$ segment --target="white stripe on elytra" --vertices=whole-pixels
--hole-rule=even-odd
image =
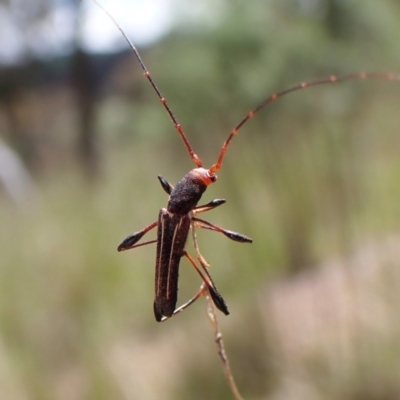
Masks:
[[[161,263],[163,251],[164,239],[164,222],[163,218],[160,218],[161,230],[161,243],[159,255],[157,262],[157,274],[158,280],[157,285],[156,296],[159,297],[160,287],[160,281],[161,283],[160,275]]]

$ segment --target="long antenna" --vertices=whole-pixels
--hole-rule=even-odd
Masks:
[[[198,167],[203,167],[202,162],[200,158],[195,154],[193,149],[189,142],[189,141],[181,125],[175,117],[166,100],[162,95],[160,91],[153,80],[149,71],[146,67],[136,47],[133,43],[129,38],[122,28],[114,18],[97,0],[92,0],[110,19],[121,33],[135,55],[140,64],[145,76],[151,84],[159,99],[169,115],[175,127],[182,139],[188,151],[190,156],[194,162]]]
[[[373,72],[362,72],[360,73],[354,73],[341,76],[331,75],[328,77],[316,79],[306,82],[302,82],[278,92],[274,93],[269,96],[255,108],[248,113],[236,126],[231,132],[222,147],[217,161],[209,170],[210,174],[214,174],[221,169],[224,156],[233,137],[237,135],[241,127],[250,119],[254,117],[256,113],[269,104],[289,93],[319,85],[343,82],[343,81],[372,79],[381,80],[396,81],[400,82],[400,74],[388,72],[389,73]]]

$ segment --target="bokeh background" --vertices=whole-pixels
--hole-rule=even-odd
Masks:
[[[56,0],[2,0],[0,8],[0,398],[16,400],[147,399],[232,399],[216,350],[203,299],[171,321],[157,325],[152,313],[155,245],[118,254],[115,248],[124,237],[154,221],[167,199],[156,178],[158,173],[175,184],[193,165],[169,119],[116,28],[90,1]],[[253,245],[237,244],[213,232],[198,232],[200,245],[217,285],[230,307],[231,316],[219,318],[236,381],[245,399],[298,400],[306,399],[389,400],[400,399],[400,156],[400,83],[377,81],[363,81],[324,86],[294,93],[267,107],[243,127],[229,149],[217,183],[208,189],[203,201],[225,197],[228,203],[206,216],[209,221],[253,237]],[[363,71],[400,71],[400,0],[219,0],[119,1],[103,2],[135,42],[153,76],[207,167],[214,163],[223,140],[244,115],[270,93],[300,81],[327,75]],[[181,264],[180,302],[190,297],[200,284],[197,274],[185,260]]]

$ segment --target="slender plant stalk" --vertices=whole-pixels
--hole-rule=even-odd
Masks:
[[[222,334],[220,330],[215,308],[212,300],[208,292],[205,295],[207,302],[207,314],[214,328],[215,336],[215,342],[218,350],[218,354],[223,366],[224,371],[226,376],[231,390],[236,400],[245,400],[240,393],[233,375],[228,357],[226,353]]]

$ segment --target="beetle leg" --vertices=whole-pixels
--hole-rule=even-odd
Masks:
[[[158,178],[159,181],[162,187],[167,194],[170,195],[173,189],[173,187],[166,179],[159,175]]]
[[[121,242],[117,249],[119,252],[122,251],[128,250],[133,248],[138,247],[152,243],[154,243],[158,240],[153,240],[145,242],[140,244],[136,244],[147,232],[154,228],[158,225],[158,221],[155,221],[155,222],[149,225],[140,231],[137,232],[129,236]]]
[[[164,316],[162,317],[160,322],[163,322],[169,319],[179,313],[183,311],[196,301],[200,296],[204,295],[205,289],[206,291],[206,286],[203,282],[199,290],[192,298],[182,305],[176,309],[173,313],[171,317],[166,317]]]
[[[214,231],[219,232],[223,234],[230,239],[238,242],[245,243],[252,243],[252,239],[242,234],[236,232],[230,231],[213,224],[201,219],[193,217],[192,220],[194,221],[194,225],[199,228],[208,229]]]
[[[210,202],[204,205],[195,207],[193,211],[192,210],[193,214],[194,215],[211,210],[227,202],[226,201],[225,199],[215,199]]]
[[[184,250],[183,255],[187,257],[202,279],[207,288],[210,295],[216,307],[222,312],[226,315],[228,315],[229,311],[226,304],[224,300],[218,291],[213,281],[206,268],[203,267],[204,271],[205,271],[206,275],[203,274],[197,265],[194,259]]]

